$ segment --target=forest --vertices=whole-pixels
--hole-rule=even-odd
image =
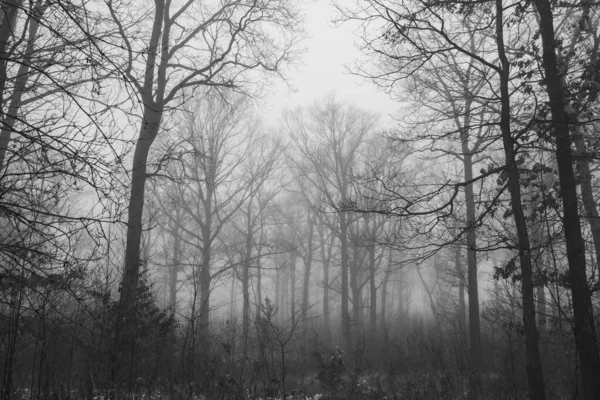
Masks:
[[[599,155],[600,3],[587,0],[331,0],[332,27],[350,26],[360,55],[345,67],[397,103],[397,112],[390,116],[356,105],[334,92],[314,98],[311,104],[283,109],[269,119],[262,103],[275,85],[288,84],[302,64],[310,32],[305,23],[307,3],[291,0],[0,0],[0,400],[135,399],[374,399],[579,399],[600,400],[600,278]]]

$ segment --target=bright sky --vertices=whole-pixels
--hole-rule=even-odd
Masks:
[[[306,28],[310,37],[305,42],[307,50],[303,58],[303,65],[299,65],[297,74],[292,75],[290,83],[296,92],[290,92],[285,85],[281,85],[274,95],[267,98],[267,111],[265,118],[272,123],[276,122],[281,110],[298,106],[308,106],[318,99],[322,98],[331,91],[335,91],[339,100],[351,103],[359,107],[379,113],[384,118],[397,110],[398,104],[390,99],[386,94],[379,92],[373,84],[359,77],[350,74],[346,71],[345,66],[350,66],[363,55],[354,45],[358,40],[350,26],[346,25],[336,28],[329,21],[334,17],[336,12],[329,0],[316,0],[305,5],[307,11],[306,18]]]

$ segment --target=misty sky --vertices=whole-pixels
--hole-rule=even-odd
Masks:
[[[335,9],[329,4],[330,0],[319,0],[305,5],[306,12],[306,28],[310,36],[305,42],[307,50],[302,59],[303,65],[298,66],[298,72],[293,74],[290,83],[296,91],[291,93],[282,83],[276,93],[267,99],[268,108],[272,111],[264,117],[273,122],[277,119],[281,109],[309,105],[316,99],[320,99],[330,92],[335,91],[339,99],[363,108],[378,112],[383,117],[394,112],[398,108],[398,104],[390,99],[386,94],[379,92],[373,84],[347,72],[345,66],[349,66],[363,56],[354,44],[358,39],[354,34],[351,26],[345,25],[336,28],[330,21],[335,15]]]

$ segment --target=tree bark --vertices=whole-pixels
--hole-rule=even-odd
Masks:
[[[128,209],[128,221],[126,237],[125,262],[120,291],[121,289],[115,329],[115,345],[113,357],[113,384],[117,382],[115,378],[132,378],[126,376],[128,370],[126,364],[132,357],[121,358],[121,354],[132,348],[133,339],[132,332],[136,293],[139,279],[141,238],[148,156],[152,144],[157,137],[161,122],[164,108],[163,100],[164,86],[154,91],[156,63],[161,35],[168,37],[168,33],[163,31],[163,20],[165,9],[165,3],[160,1],[156,5],[151,36],[148,45],[148,54],[145,66],[144,83],[140,94],[143,105],[143,116],[139,135],[135,147],[131,177],[132,181]]]
[[[134,155],[130,196],[128,211],[127,240],[125,255],[125,268],[122,279],[120,304],[123,310],[129,310],[133,307],[139,275],[140,265],[140,254],[142,227],[142,220],[144,204],[144,196],[146,180],[147,163],[150,147],[156,137],[162,114],[152,111],[148,105],[139,138],[136,144]]]
[[[153,110],[149,106],[145,106],[145,116],[135,148],[133,163],[132,178],[128,212],[127,239],[125,253],[125,265],[121,283],[119,305],[115,328],[115,364],[113,368],[113,380],[126,378],[127,364],[130,357],[124,356],[128,349],[132,350],[134,314],[136,295],[140,273],[140,253],[143,218],[144,196],[146,180],[147,161],[150,147],[157,134],[162,114]]]
[[[576,346],[580,361],[580,372],[584,399],[600,399],[600,361],[595,330],[590,290],[588,286],[585,253],[585,247],[582,235],[578,207],[569,128],[565,101],[558,68],[552,9],[549,0],[535,0],[535,4],[540,17],[539,22],[543,48],[543,64],[545,75],[545,80],[556,141],[556,154],[559,176],[559,181],[563,203],[563,226],[567,249],[567,257],[569,268],[574,317],[574,331]]]

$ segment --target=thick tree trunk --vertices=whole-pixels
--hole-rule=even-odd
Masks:
[[[590,290],[588,286],[585,253],[585,245],[582,237],[572,159],[571,144],[566,106],[558,68],[552,9],[549,0],[534,0],[540,17],[539,21],[543,48],[543,63],[545,74],[546,89],[548,93],[556,142],[556,154],[559,176],[559,180],[563,203],[563,226],[566,243],[574,314],[574,331],[576,346],[580,361],[580,371],[584,399],[600,399],[600,361],[595,330]]]
[[[525,216],[522,204],[519,174],[515,158],[511,128],[509,82],[510,78],[509,69],[509,63],[504,50],[503,27],[503,5],[501,0],[496,0],[496,28],[498,52],[501,64],[500,79],[501,120],[500,124],[503,144],[506,161],[506,169],[514,221],[516,226],[519,248],[519,257],[521,266],[523,318],[526,344],[526,365],[529,399],[534,400],[545,400],[545,389],[538,340],[538,335],[535,316],[534,287],[532,270],[531,251]]]
[[[136,294],[140,272],[140,254],[145,187],[146,179],[147,161],[150,148],[158,132],[162,114],[154,110],[152,106],[145,106],[144,119],[134,153],[131,188],[128,212],[128,222],[126,238],[125,265],[121,283],[119,305],[115,329],[115,364],[113,368],[113,380],[127,379],[127,363],[132,358],[125,356],[126,352],[132,349],[133,333],[133,322]]]
[[[125,255],[125,267],[122,280],[120,304],[123,310],[130,310],[134,304],[140,268],[140,254],[142,227],[142,221],[144,202],[144,196],[146,180],[147,160],[150,147],[156,136],[161,116],[149,110],[145,119],[140,136],[136,144],[133,163],[132,180],[128,213],[127,240]]]

